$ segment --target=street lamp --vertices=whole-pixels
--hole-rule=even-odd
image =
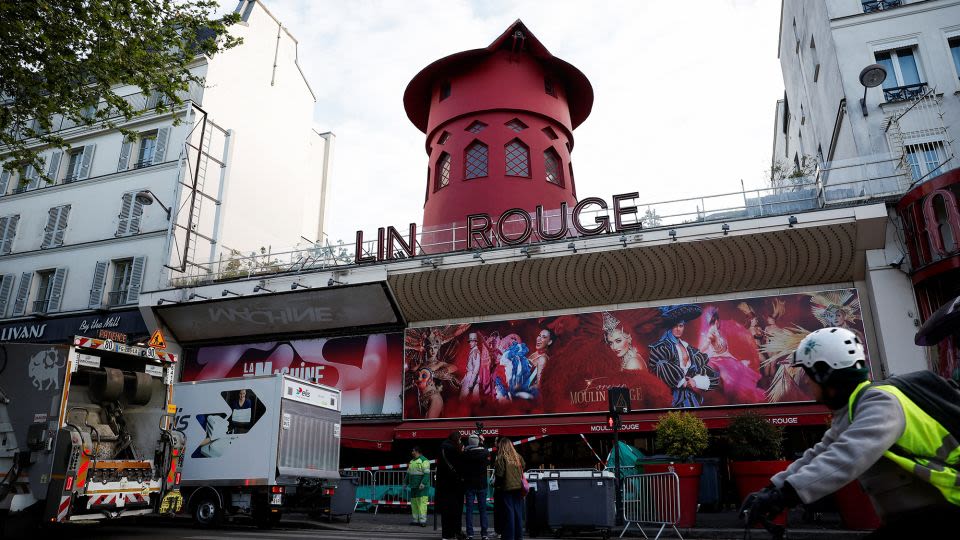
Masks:
[[[135,200],[143,205],[151,205],[154,201],[166,211],[168,221],[171,217],[171,209],[162,203],[150,189],[138,191],[135,195]]]
[[[868,114],[865,100],[867,89],[875,87],[883,83],[886,78],[887,74],[886,68],[879,64],[873,64],[866,67],[860,72],[859,79],[860,83],[864,86],[864,95],[860,101],[862,114],[865,118]]]

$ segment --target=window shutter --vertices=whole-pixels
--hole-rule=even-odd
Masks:
[[[127,304],[137,304],[139,299],[143,276],[145,268],[145,261],[146,257],[134,257],[132,265],[129,289],[127,295]]]
[[[33,273],[31,272],[25,272],[22,274],[12,315],[15,316],[23,316],[25,313],[32,283]]]
[[[57,218],[54,242],[54,246],[61,246],[63,243],[66,229],[68,224],[68,220],[71,208],[71,205],[67,205],[59,207],[59,213]]]
[[[89,175],[94,154],[95,145],[86,145],[83,149],[79,169],[77,172],[77,180],[86,179]]]
[[[122,202],[121,211],[118,217],[119,221],[116,236],[123,236],[129,233],[130,225],[130,220],[133,203],[134,195],[133,193],[127,193],[122,196]]]
[[[13,274],[7,274],[0,277],[0,318],[5,318],[8,304],[12,291],[15,275]]]
[[[105,287],[107,270],[109,263],[105,261],[101,261],[96,263],[95,271],[89,297],[88,304],[88,309],[99,309],[102,305],[103,291]]]
[[[162,163],[165,159],[165,155],[169,137],[170,129],[169,127],[158,128],[156,143],[156,147],[151,164],[155,164]]]
[[[52,313],[60,311],[61,304],[67,271],[67,268],[57,268],[54,273],[52,280],[51,288],[47,310],[48,313]]]
[[[38,188],[39,178],[36,168],[31,164],[26,167],[24,174],[24,179],[26,182],[26,186],[25,186],[27,190],[32,190]]]
[[[0,196],[6,195],[8,190],[9,185],[9,181],[11,177],[11,172],[4,169],[0,171]]]
[[[55,183],[58,179],[58,174],[61,161],[63,155],[62,151],[54,151],[51,155],[47,171],[47,175],[52,183]]]
[[[133,142],[125,138],[122,145],[119,158],[118,165],[118,172],[127,170],[129,166],[129,160],[132,150]]]
[[[59,207],[51,207],[48,212],[48,221],[44,230],[44,236],[41,248],[43,249],[52,247],[55,235],[55,231],[57,220],[59,213]]]
[[[20,215],[14,215],[3,218],[0,218],[0,255],[5,255],[12,252],[12,244],[15,238]]]
[[[141,217],[143,210],[143,203],[138,200],[134,194],[133,201],[132,211],[129,217],[127,229],[127,233],[132,235],[140,232]]]

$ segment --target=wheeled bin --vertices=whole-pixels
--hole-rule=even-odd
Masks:
[[[345,516],[347,522],[349,523],[356,506],[356,494],[358,479],[351,477],[342,477],[336,483],[336,488],[330,498],[328,518],[331,522],[335,516]]]
[[[614,474],[608,471],[584,470],[553,470],[548,471],[528,473],[528,480],[531,484],[531,491],[535,486],[536,493],[531,493],[532,497],[528,495],[528,531],[531,536],[548,533],[561,534],[565,532],[599,531],[605,539],[615,526],[616,514],[615,506],[616,486]]]

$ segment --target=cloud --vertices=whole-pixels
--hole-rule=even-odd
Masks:
[[[771,156],[775,101],[784,93],[776,46],[779,20],[779,2],[742,0],[688,0],[683,2],[481,1],[385,1],[267,0],[266,5],[300,41],[300,62],[318,97],[314,120],[320,129],[333,131],[337,136],[328,228],[332,238],[352,241],[355,231],[389,225],[402,226],[421,219],[427,164],[423,134],[408,122],[401,101],[406,84],[426,65],[449,54],[486,46],[519,17],[553,54],[580,68],[594,85],[595,103],[591,117],[576,131],[573,158],[579,196],[609,197],[613,194],[639,190],[642,200],[651,202],[739,191],[741,178],[749,187],[762,187]]]

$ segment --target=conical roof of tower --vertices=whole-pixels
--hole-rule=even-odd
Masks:
[[[450,71],[459,70],[482,61],[501,48],[509,48],[511,44],[510,40],[516,31],[520,30],[525,38],[525,51],[544,64],[561,79],[566,89],[569,108],[573,128],[579,126],[590,114],[593,102],[593,89],[588,79],[579,69],[565,61],[552,55],[519,18],[487,47],[459,52],[433,62],[418,73],[410,82],[405,90],[403,99],[408,118],[417,128],[426,134],[433,83]]]

